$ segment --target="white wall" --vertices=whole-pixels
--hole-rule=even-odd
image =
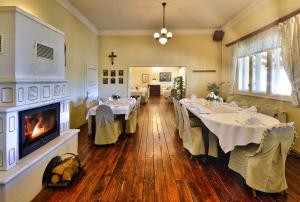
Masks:
[[[173,86],[174,82],[174,79],[179,76],[179,72],[180,68],[178,67],[131,67],[130,79],[131,78],[130,84],[132,88],[136,87],[137,86],[141,86],[146,87],[150,84],[154,84],[161,85],[161,87]],[[160,82],[159,80],[159,76],[160,72],[171,72],[172,77],[170,82]],[[142,80],[142,74],[148,74],[149,76],[149,83],[143,83]],[[156,81],[153,81],[153,79],[156,79]]]
[[[174,35],[174,38],[164,46],[160,45],[151,35],[143,36],[100,36],[99,41],[100,57],[99,55],[100,69],[100,85],[99,89],[100,97],[110,96],[115,91],[119,92],[122,96],[127,96],[128,92],[127,77],[129,67],[136,66],[180,66],[187,67],[187,96],[194,93],[200,96],[205,96],[207,93],[206,89],[208,82],[220,82],[221,73],[220,69],[221,63],[221,44],[219,43],[213,42],[211,33],[206,35]],[[124,85],[103,85],[102,80],[102,69],[116,69],[120,68],[125,70]],[[216,70],[216,73],[194,73],[193,70],[198,70],[201,69],[211,69]],[[107,57],[113,50],[117,57],[113,66],[110,63],[110,58]]]

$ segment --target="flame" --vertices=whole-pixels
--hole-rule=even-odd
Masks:
[[[55,115],[53,114],[45,117],[45,114],[43,113],[38,113],[38,114],[27,116],[25,118],[25,135],[27,139],[31,141],[32,140],[36,139],[48,133],[55,125]]]
[[[42,123],[41,119],[42,121],[41,117],[39,121],[34,128],[32,133],[32,137],[34,138],[46,132],[45,128],[42,124]]]

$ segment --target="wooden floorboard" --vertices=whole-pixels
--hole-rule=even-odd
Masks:
[[[38,202],[99,201],[159,201],[163,202],[168,201],[200,201],[244,201],[300,201],[300,158],[290,154],[287,160],[286,167],[286,175],[289,188],[287,191],[288,195],[285,197],[279,194],[272,194],[258,193],[258,197],[254,199],[250,188],[246,186],[240,176],[229,169],[220,162],[213,160],[210,165],[206,166],[201,165],[196,158],[191,159],[187,151],[183,149],[181,140],[175,130],[175,119],[172,105],[168,103],[166,99],[158,97],[152,97],[147,104],[143,105],[139,114],[138,121],[138,127],[135,134],[121,136],[116,144],[104,146],[94,146],[91,138],[87,134],[87,125],[83,126],[79,135],[79,155],[83,165],[85,166],[81,177],[69,187],[65,188],[44,188],[36,197],[33,201]]]

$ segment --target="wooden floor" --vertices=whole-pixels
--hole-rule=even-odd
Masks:
[[[148,104],[144,105],[141,110],[138,123],[138,129],[136,134],[121,137],[116,145],[102,146],[94,146],[92,140],[87,135],[87,130],[86,126],[82,127],[79,137],[79,152],[82,162],[85,166],[85,171],[80,179],[77,180],[71,187],[58,189],[46,188],[39,193],[39,195],[32,201],[51,201],[55,202],[80,201],[188,201],[286,201],[300,201],[300,159],[290,155],[287,161],[287,179],[289,187],[287,197],[277,194],[270,194],[258,193],[258,198],[253,198],[251,190],[242,181],[238,175],[216,161],[205,167],[198,163],[197,159],[191,160],[189,154],[183,149],[181,140],[175,132],[174,115],[172,106],[163,98],[151,98]]]

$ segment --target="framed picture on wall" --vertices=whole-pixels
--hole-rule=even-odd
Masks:
[[[172,73],[170,72],[160,72],[159,75],[159,81],[162,82],[171,82],[172,77]]]
[[[120,76],[124,76],[124,70],[118,70],[118,75]]]
[[[149,83],[149,74],[142,74],[142,83]]]
[[[117,76],[116,75],[116,70],[111,70],[110,72],[110,76],[113,77]]]
[[[103,76],[108,76],[108,70],[103,70]]]
[[[119,84],[123,84],[124,80],[123,81],[123,77],[121,78],[119,78]]]
[[[108,84],[108,78],[103,78],[103,84]]]
[[[116,81],[115,78],[111,78],[111,82],[109,83],[114,84],[115,84]]]

